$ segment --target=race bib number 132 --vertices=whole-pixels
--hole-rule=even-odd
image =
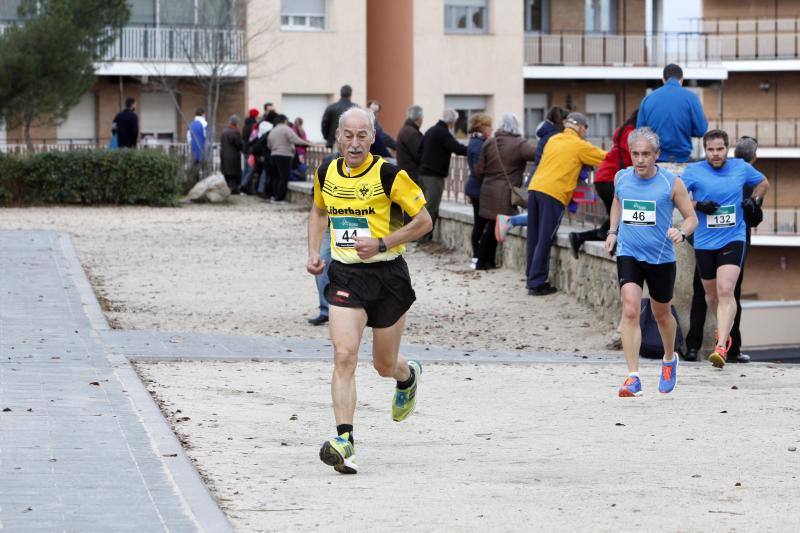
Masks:
[[[721,206],[711,215],[707,215],[706,218],[707,228],[714,229],[733,227],[736,225],[736,212],[735,205],[727,205],[725,206]]]
[[[356,237],[371,237],[369,226],[367,219],[363,217],[332,217],[331,221],[335,245],[339,248],[351,248],[355,247]]]
[[[651,226],[656,226],[656,201],[634,200],[623,200],[622,219],[623,223],[630,225]]]

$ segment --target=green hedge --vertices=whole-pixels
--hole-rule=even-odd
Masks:
[[[114,150],[101,149],[64,152],[51,152],[22,155],[0,155],[0,204],[38,204],[42,203],[93,204],[144,204],[160,206],[175,205],[183,183],[178,157],[154,150]]]

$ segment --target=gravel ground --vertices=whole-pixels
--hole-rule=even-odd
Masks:
[[[234,197],[231,205],[189,205],[178,208],[114,207],[93,208],[57,207],[0,209],[0,228],[55,229],[71,233],[80,258],[113,326],[124,329],[148,329],[327,338],[328,328],[307,325],[306,319],[317,315],[317,296],[313,277],[305,272],[307,211],[295,206],[274,206],[249,197]],[[532,351],[575,351],[604,350],[615,325],[595,320],[590,310],[563,293],[537,299],[526,295],[522,274],[504,270],[478,272],[470,270],[464,254],[433,246],[415,247],[406,254],[418,300],[409,312],[404,342],[437,346]]]
[[[624,364],[499,365],[425,364],[417,411],[401,425],[391,421],[389,405],[393,384],[378,377],[366,362],[358,369],[359,405],[354,421],[359,475],[343,477],[318,460],[319,445],[334,432],[329,393],[330,363],[240,363],[163,363],[138,365],[138,369],[238,531],[439,531],[685,531],[796,531],[800,507],[800,453],[800,416],[799,367],[759,364],[715,370],[705,363],[682,365],[677,389],[668,396],[657,393],[658,365],[649,362],[642,368],[645,397],[622,399],[615,396],[624,375]]]

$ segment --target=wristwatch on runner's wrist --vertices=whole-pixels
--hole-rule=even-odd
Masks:
[[[607,231],[607,236],[610,235],[615,235],[615,237],[618,233],[618,230],[611,230],[611,229]]]
[[[378,247],[379,253],[383,253],[387,251],[387,248],[383,239],[381,238],[377,240],[379,240],[379,245]]]
[[[685,242],[686,240],[686,235],[684,231],[682,230],[680,230],[680,234],[682,238],[682,241],[680,242]]]

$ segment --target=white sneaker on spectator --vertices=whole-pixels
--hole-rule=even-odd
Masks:
[[[478,258],[473,257],[472,259],[471,257],[471,263],[470,268],[473,270],[475,270],[477,266]]]

